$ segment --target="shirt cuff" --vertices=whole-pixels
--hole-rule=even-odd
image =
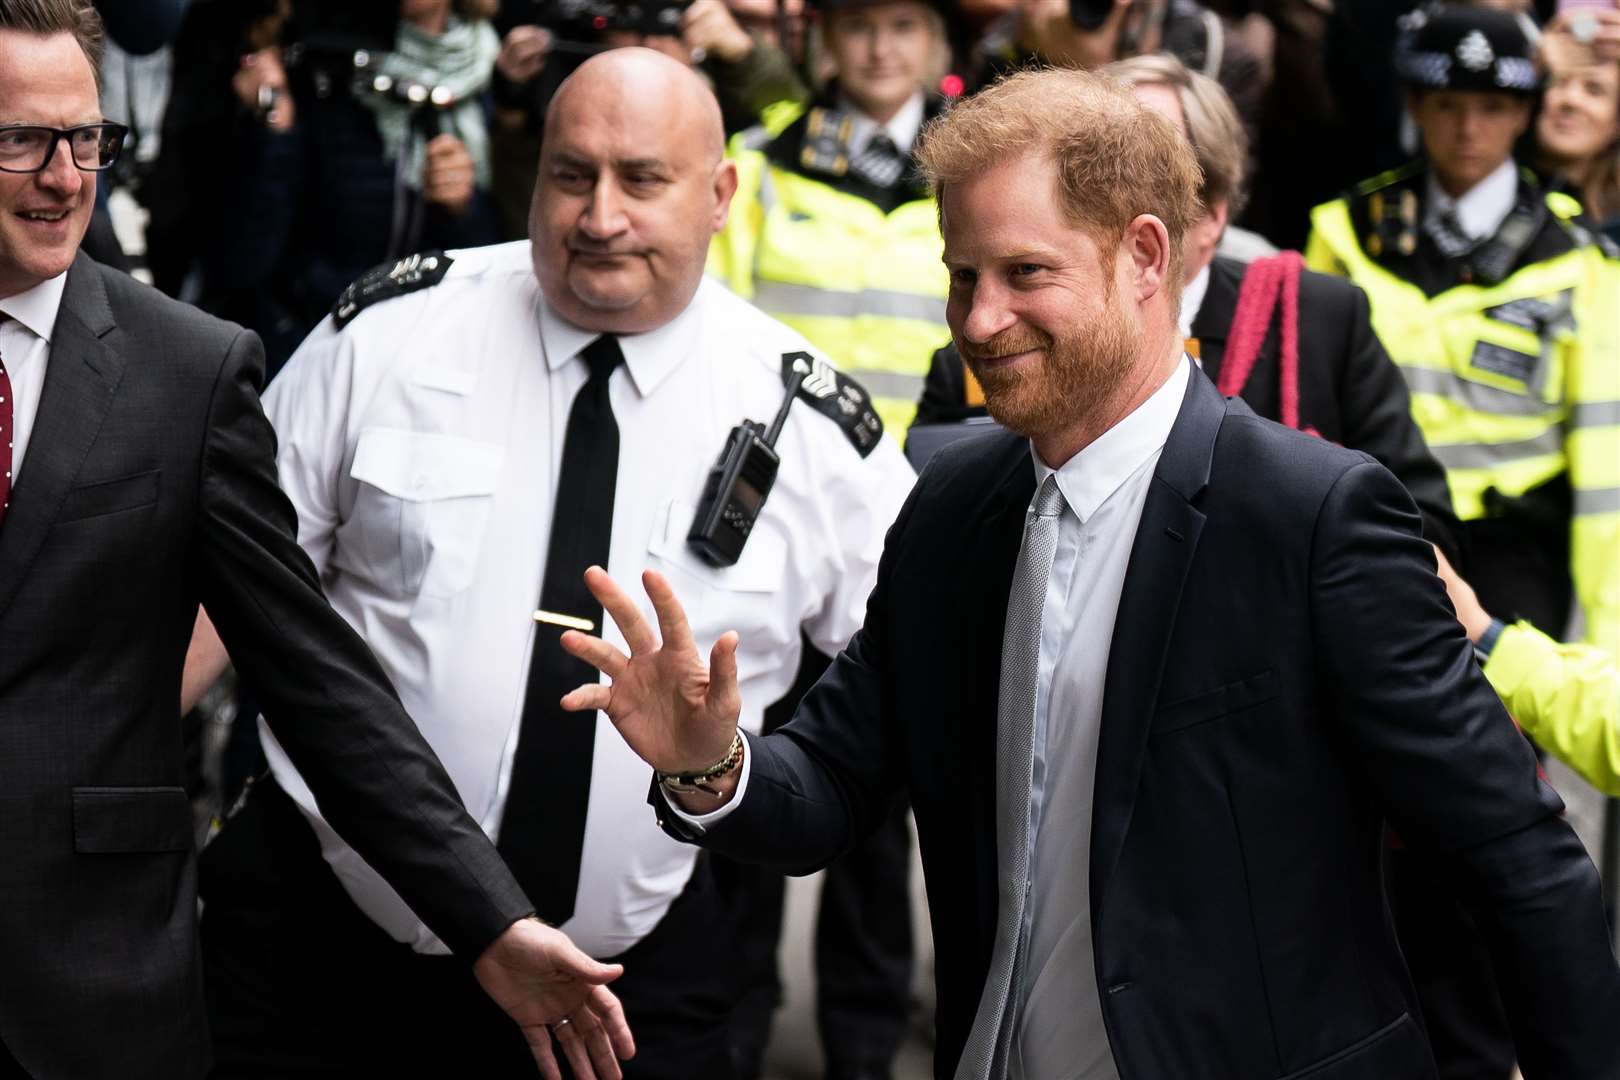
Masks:
[[[730,799],[716,810],[700,815],[691,815],[684,811],[668,793],[664,793],[664,798],[670,810],[675,816],[700,835],[721,821],[735,810],[745,794],[751,772],[752,753],[749,747],[749,736],[744,734],[743,739],[745,748],[735,791]]]

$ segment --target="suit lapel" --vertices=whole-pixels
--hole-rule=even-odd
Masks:
[[[96,438],[124,370],[124,357],[104,340],[115,328],[99,268],[81,254],[69,271],[51,343],[45,381],[32,433],[0,535],[0,616],[8,608],[45,540],[66,494]]]
[[[966,571],[959,580],[975,582],[977,593],[968,607],[974,628],[967,656],[986,659],[968,665],[966,708],[961,713],[969,722],[970,755],[977,764],[971,768],[975,832],[980,843],[979,860],[990,873],[980,880],[988,883],[989,902],[985,956],[993,939],[996,898],[996,823],[995,760],[999,719],[999,687],[1007,605],[1022,537],[1025,513],[1034,494],[1035,476],[1027,441],[1018,438],[1016,452],[1011,454],[979,515],[974,547],[964,549]]]
[[[1193,377],[1152,479],[1126,572],[1106,673],[1093,807],[1090,888],[1094,928],[1099,926],[1109,880],[1116,864],[1131,817],[1167,651],[1188,570],[1194,558],[1205,517],[1193,504],[1208,482],[1215,438],[1225,413],[1225,403],[1209,380]]]

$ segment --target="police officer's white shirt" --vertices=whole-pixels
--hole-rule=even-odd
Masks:
[[[332,604],[367,640],[476,819],[497,837],[517,738],[568,413],[587,372],[578,352],[598,335],[564,322],[539,295],[526,242],[458,252],[444,282],[364,309],[342,332],[324,321],[273,383],[264,402],[278,435],[280,480],[298,511],[299,539],[320,572]],[[738,564],[722,570],[705,565],[684,542],[705,477],[732,427],[745,418],[769,422],[782,400],[781,353],[809,347],[801,337],[707,279],[685,311],[659,330],[619,338],[626,364],[611,377],[610,396],[621,437],[609,570],[655,619],[638,580],[648,566],[670,577],[704,654],[724,630],[739,630],[744,727],[757,732],[765,706],[783,696],[797,672],[801,626],[822,651],[837,652],[861,623],[885,533],[914,479],[893,440],[885,439],[863,460],[838,424],[797,401],[778,444],[782,470]],[[696,851],[660,832],[645,798],[652,776],[605,717],[599,716],[576,912],[562,929],[596,957],[620,954],[654,927],[690,877]],[[264,725],[260,727],[272,770],[315,826],[328,861],[357,905],[392,936],[425,953],[445,950],[396,895],[318,816],[312,796]],[[624,639],[610,622],[602,636],[622,648]]]
[[[1431,172],[1427,181],[1425,208],[1425,218],[1437,217],[1447,210],[1454,210],[1463,231],[1470,239],[1485,239],[1494,236],[1514,206],[1518,190],[1518,167],[1511,157],[1462,196],[1454,198],[1445,192]]]
[[[887,134],[901,152],[909,155],[920,131],[925,116],[925,94],[919,89],[887,123],[880,124],[845,98],[840,103],[851,119],[849,150],[852,158],[864,152],[872,138],[880,131]]]

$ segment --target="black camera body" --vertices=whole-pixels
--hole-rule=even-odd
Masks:
[[[621,31],[650,35],[679,36],[683,12],[692,0],[520,0],[503,6],[502,21],[511,25],[530,24],[544,27],[561,39],[580,42],[594,42],[602,32]]]

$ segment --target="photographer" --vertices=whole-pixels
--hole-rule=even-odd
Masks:
[[[488,20],[494,0],[399,0],[398,6],[344,9],[295,7],[280,33],[280,42],[251,49],[243,55],[230,87],[247,117],[238,124],[234,199],[226,202],[214,243],[202,253],[202,302],[264,335],[272,374],[347,286],[369,266],[419,250],[477,245],[498,239],[483,99],[500,43]],[[356,49],[355,41],[391,45],[387,50]]]

